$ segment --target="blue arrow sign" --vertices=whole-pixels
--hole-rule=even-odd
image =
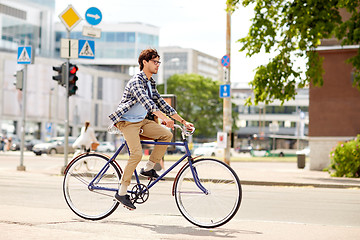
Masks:
[[[230,63],[230,57],[228,55],[224,55],[221,60],[221,62],[222,66],[227,67],[229,67]]]
[[[101,22],[102,18],[102,14],[100,10],[99,9],[95,7],[91,7],[86,11],[85,16],[86,21],[91,25],[97,25]]]
[[[19,64],[31,64],[32,51],[32,47],[30,46],[20,46],[18,47],[17,62]]]
[[[220,98],[225,98],[230,97],[231,92],[230,91],[231,89],[230,84],[223,84],[225,85],[220,85]]]
[[[93,40],[81,40],[80,38],[79,43],[78,54],[78,58],[82,58],[93,59],[95,58],[95,41]]]

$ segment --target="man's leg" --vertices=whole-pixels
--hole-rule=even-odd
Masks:
[[[127,162],[127,165],[125,166],[121,183],[123,185],[129,186],[130,184],[132,175],[138,164],[141,160],[142,156],[142,146],[141,146],[139,134],[141,126],[142,126],[142,122],[130,123],[132,122],[121,122],[117,124],[117,125],[123,134],[129,148],[130,153],[129,158]]]
[[[129,148],[130,153],[129,158],[125,167],[121,181],[121,185],[118,194],[115,195],[115,198],[128,208],[132,210],[136,208],[130,200],[127,194],[127,189],[130,184],[132,175],[138,164],[141,160],[142,156],[142,148],[139,135],[140,129],[143,123],[141,122],[134,123],[128,122],[121,122],[116,125],[122,132]]]
[[[146,121],[143,127],[142,126],[143,131],[142,135],[149,138],[158,140],[160,142],[169,142],[171,141],[173,136],[171,132],[166,128],[160,125],[153,121],[145,119],[144,121]],[[168,146],[169,145],[155,145],[154,149],[151,154],[147,163],[144,169],[145,172],[150,170],[154,168],[155,163],[156,163],[160,162],[165,153]]]

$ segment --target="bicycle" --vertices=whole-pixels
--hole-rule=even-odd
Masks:
[[[235,215],[240,207],[242,196],[242,190],[239,178],[232,168],[219,160],[210,158],[192,158],[186,137],[192,135],[195,129],[194,128],[191,132],[180,126],[175,124],[176,128],[181,129],[182,142],[162,142],[142,140],[142,144],[152,144],[173,145],[184,146],[186,150],[185,154],[161,175],[156,179],[150,179],[147,185],[141,184],[137,171],[134,171],[136,182],[133,188],[128,192],[134,204],[141,204],[146,202],[149,197],[149,190],[165,176],[183,161],[187,159],[186,163],[179,171],[174,180],[172,194],[175,198],[176,204],[180,212],[188,221],[197,226],[205,228],[212,228],[221,226],[231,220]],[[121,168],[115,159],[124,147],[128,148],[125,140],[112,157],[100,153],[92,152],[78,156],[70,162],[64,172],[63,191],[66,203],[75,214],[82,218],[90,220],[99,220],[107,217],[113,213],[119,205],[114,196],[119,189],[122,172]],[[88,165],[90,162],[94,167],[90,170],[81,166],[86,161]]]

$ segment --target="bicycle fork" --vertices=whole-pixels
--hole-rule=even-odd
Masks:
[[[192,165],[192,161],[189,161],[189,166],[191,170],[194,180],[195,183],[200,190],[206,195],[210,194],[209,193],[209,191],[202,185],[198,176],[198,174],[196,169],[197,168]]]

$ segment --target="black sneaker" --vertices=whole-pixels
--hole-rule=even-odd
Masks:
[[[141,168],[140,172],[140,176],[141,175],[145,177],[149,177],[152,178],[157,179],[159,176],[154,169],[152,169],[148,171],[144,171],[144,168]]]
[[[136,208],[132,202],[131,203],[130,197],[131,196],[127,195],[122,196],[118,195],[118,193],[115,194],[115,199],[122,204],[122,205],[130,210],[135,210]]]

